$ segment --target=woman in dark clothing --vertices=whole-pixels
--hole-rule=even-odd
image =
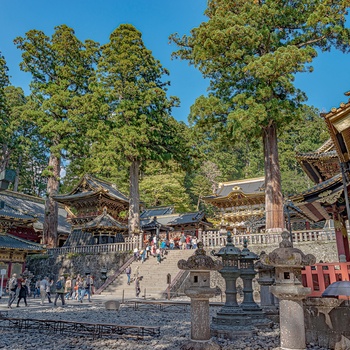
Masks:
[[[23,283],[23,285],[20,281],[18,284],[17,290],[18,296],[17,307],[19,307],[19,303],[21,299],[23,299],[26,307],[27,305],[28,307],[27,301],[26,299],[28,294],[28,290],[27,286]]]

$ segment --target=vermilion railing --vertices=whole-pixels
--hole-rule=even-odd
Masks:
[[[350,281],[350,262],[346,262],[344,263],[320,263],[310,266],[306,266],[302,271],[302,282],[305,287],[310,287],[312,291],[308,297],[321,297],[325,289],[331,284],[338,281]]]

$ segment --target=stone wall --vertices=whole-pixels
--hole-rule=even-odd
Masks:
[[[113,275],[119,267],[125,263],[130,256],[130,254],[113,252],[114,253],[101,253],[96,255],[92,254],[72,254],[52,256],[48,255],[40,255],[28,256],[26,262],[26,267],[35,275],[34,279],[41,277],[48,276],[53,279],[56,280],[59,275],[69,275],[74,276],[78,274],[85,275],[88,271],[94,277],[95,283],[95,287],[97,288],[102,284],[101,275],[101,268],[107,268],[107,277]]]
[[[350,349],[350,330],[349,326],[350,322],[350,302],[345,300],[340,300],[333,298],[310,298],[305,300],[304,305],[304,313],[306,333],[306,342],[309,344],[314,344],[321,347],[338,350]]]
[[[320,241],[322,242],[299,243],[295,243],[294,246],[302,250],[306,254],[312,254],[316,256],[316,262],[334,262],[338,261],[336,243],[334,242],[328,242]],[[212,288],[219,288],[222,292],[210,300],[212,301],[218,301],[225,300],[225,282],[219,272],[215,271],[211,271],[210,274]],[[278,248],[278,244],[273,245],[259,245],[250,246],[249,249],[253,252],[259,255],[263,251],[269,253]],[[239,303],[243,300],[243,283],[240,277],[237,281],[237,299]],[[255,302],[260,302],[260,287],[256,280],[258,277],[253,280],[254,298]],[[186,279],[181,286],[177,294],[184,294],[184,290],[189,286],[189,281]],[[206,247],[205,249],[208,255],[210,254],[210,250]],[[216,249],[217,252],[220,249]]]

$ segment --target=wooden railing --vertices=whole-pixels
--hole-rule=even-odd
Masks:
[[[92,245],[69,247],[65,247],[48,249],[49,254],[56,255],[61,254],[76,253],[80,254],[84,253],[89,254],[93,254],[115,252],[125,252],[132,251],[135,247],[139,248],[140,244],[138,237],[125,237],[126,242],[120,243],[115,243]],[[242,246],[245,238],[248,239],[249,246],[253,245],[267,245],[278,244],[282,239],[280,234],[276,233],[260,233],[256,234],[232,235],[233,244],[238,247]],[[333,241],[335,241],[335,233],[331,230],[307,230],[303,231],[297,231],[293,232],[293,242]],[[211,248],[216,248],[226,246],[226,235],[221,234],[219,231],[206,231],[202,233],[202,240],[204,247]]]
[[[311,294],[307,297],[320,297],[326,288],[331,284],[338,281],[350,281],[350,262],[345,262],[343,263],[319,263],[312,266],[306,266],[302,271],[302,280],[304,287],[311,287]]]

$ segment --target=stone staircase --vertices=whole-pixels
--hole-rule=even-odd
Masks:
[[[151,256],[143,263],[140,261],[135,261],[130,265],[132,270],[131,277],[131,282],[129,286],[127,283],[127,277],[125,273],[122,274],[101,293],[104,295],[112,295],[117,299],[122,299],[124,294],[124,299],[128,299],[135,298],[135,274],[138,268],[138,275],[140,278],[140,284],[141,292],[139,297],[154,298],[156,299],[163,298],[163,293],[168,286],[167,281],[167,274],[170,273],[173,280],[180,271],[177,266],[177,262],[182,259],[187,260],[190,256],[194,254],[195,250],[169,250],[163,258],[161,263],[157,265],[157,259]]]

